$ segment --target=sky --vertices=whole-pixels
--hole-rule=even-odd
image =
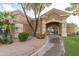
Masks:
[[[4,10],[8,11],[21,10],[22,10],[21,7],[21,5],[16,3],[0,3],[0,11],[4,11]],[[53,4],[49,7],[47,7],[43,10],[41,14],[43,14],[49,10],[53,8],[59,9],[65,11],[65,8],[71,5],[68,3],[51,3]],[[74,23],[79,26],[79,17],[78,16],[74,16],[72,15],[68,17],[67,20],[68,23]],[[27,13],[29,16],[34,17],[33,14],[33,12],[32,11],[28,11]]]

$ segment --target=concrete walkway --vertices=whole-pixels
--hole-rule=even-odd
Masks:
[[[64,54],[64,50],[63,41],[62,37],[57,36],[53,35],[49,35],[50,43],[54,44],[54,46],[47,51],[44,55],[45,56],[63,56]]]
[[[44,40],[37,39],[31,38],[32,39],[24,42],[21,42],[17,41],[11,44],[7,45],[0,45],[0,56],[28,56],[32,54],[38,50],[43,44]]]

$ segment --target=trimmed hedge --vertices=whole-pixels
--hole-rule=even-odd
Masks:
[[[20,41],[24,41],[28,40],[29,34],[30,33],[22,32],[20,33],[19,33],[18,37]]]

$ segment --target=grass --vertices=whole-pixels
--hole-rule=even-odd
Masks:
[[[70,36],[66,37],[64,41],[65,49],[65,55],[68,56],[79,56],[79,36],[77,35],[73,35],[75,36]]]

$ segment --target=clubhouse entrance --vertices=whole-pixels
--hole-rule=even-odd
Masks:
[[[61,35],[61,23],[55,22],[49,22],[51,23],[47,23],[46,26],[46,33],[48,34]]]

